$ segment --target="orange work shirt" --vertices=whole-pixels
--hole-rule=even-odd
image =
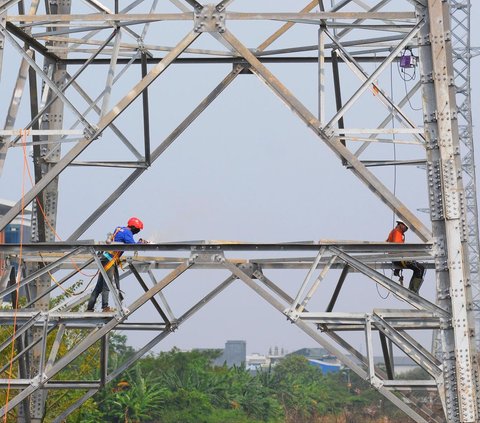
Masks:
[[[405,235],[397,228],[394,228],[390,233],[386,241],[388,242],[399,243],[404,243],[405,239]]]

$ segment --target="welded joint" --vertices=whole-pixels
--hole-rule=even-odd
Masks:
[[[213,3],[205,6],[200,10],[196,10],[194,13],[194,31],[198,33],[209,32],[215,32],[222,33],[226,31],[225,21],[226,17],[226,13],[218,11]]]

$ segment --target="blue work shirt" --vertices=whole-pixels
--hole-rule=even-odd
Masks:
[[[115,236],[114,237],[114,242],[121,242],[127,244],[133,244],[138,243],[133,239],[133,234],[129,227],[117,227],[114,232]]]
[[[116,242],[128,244],[133,244],[138,243],[133,239],[133,234],[129,227],[116,227],[114,233],[114,237],[113,242]],[[113,252],[103,252],[103,256],[109,261],[115,258],[114,257]],[[115,260],[116,262],[120,256],[123,255],[123,251],[118,251],[117,256]]]

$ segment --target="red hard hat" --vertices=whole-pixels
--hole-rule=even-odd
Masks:
[[[131,226],[136,228],[140,230],[142,230],[144,226],[142,221],[139,219],[135,217],[131,217],[128,221],[127,226]]]

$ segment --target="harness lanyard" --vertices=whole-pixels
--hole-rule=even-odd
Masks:
[[[113,257],[104,266],[104,270],[107,271],[114,265],[117,264],[118,260],[123,253],[122,251],[110,251],[106,253]],[[118,227],[117,228],[112,236],[113,241],[114,240],[116,235],[121,229],[122,228]]]

